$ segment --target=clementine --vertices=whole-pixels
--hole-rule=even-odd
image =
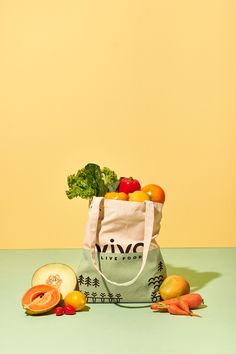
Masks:
[[[127,201],[128,199],[128,195],[126,193],[122,192],[107,192],[104,197],[106,199],[122,200]]]
[[[136,191],[132,193],[129,193],[129,201],[138,202],[143,202],[147,200],[150,200],[149,196],[148,195],[148,194],[143,191]]]

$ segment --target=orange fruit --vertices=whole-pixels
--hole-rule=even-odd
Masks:
[[[104,197],[106,199],[122,200],[126,200],[124,201],[128,200],[128,195],[126,193],[122,192],[107,192]]]
[[[163,189],[159,186],[155,184],[147,184],[149,185],[145,185],[141,190],[149,195],[151,201],[155,202],[164,203],[165,201],[165,193]]]
[[[148,195],[148,194],[143,191],[136,191],[132,193],[129,193],[129,201],[138,202],[143,202],[147,200],[150,200],[149,196]]]
[[[85,295],[81,292],[76,290],[69,292],[64,299],[64,300],[65,305],[72,305],[75,309],[77,311],[81,310],[85,307],[86,303],[86,299]]]
[[[188,281],[181,276],[177,275],[170,275],[165,278],[160,287],[159,290],[160,295],[163,300],[167,300],[173,298],[187,294],[190,292],[190,285]]]

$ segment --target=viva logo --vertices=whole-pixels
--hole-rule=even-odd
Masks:
[[[100,245],[96,244],[96,246],[97,252],[101,252],[106,253],[106,252],[111,253],[134,253],[141,252],[140,249],[140,247],[144,248],[144,244],[143,242],[139,242],[134,244],[129,244],[125,247],[123,247],[119,244],[116,244],[114,239],[112,237],[110,240],[110,244],[105,244],[105,245],[101,247]],[[139,247],[139,251],[138,249]]]

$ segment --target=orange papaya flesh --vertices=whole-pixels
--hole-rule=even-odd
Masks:
[[[22,305],[25,310],[27,314],[34,315],[42,314],[48,312],[52,309],[59,303],[61,299],[61,295],[60,292],[57,287],[56,287],[49,285],[44,284],[40,284],[32,287],[26,291],[22,298]]]

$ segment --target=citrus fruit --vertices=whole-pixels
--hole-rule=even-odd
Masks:
[[[177,275],[170,275],[165,278],[160,287],[159,290],[160,295],[163,300],[166,300],[184,295],[189,293],[190,291],[190,285],[188,281],[181,276]]]
[[[129,193],[129,201],[138,202],[143,202],[147,200],[150,200],[149,196],[148,195],[148,194],[143,191],[136,191],[132,193]]]
[[[126,193],[122,192],[107,192],[104,197],[106,199],[122,200],[123,200],[127,201],[128,199],[128,195]]]
[[[149,185],[145,185],[142,189],[142,191],[148,194],[150,198],[151,201],[155,202],[164,203],[165,201],[165,193],[163,189],[159,186],[155,184],[147,184]]]
[[[70,305],[74,307],[76,311],[82,310],[85,307],[86,303],[86,298],[84,294],[80,291],[76,290],[69,292],[64,299],[64,300],[65,305]]]

